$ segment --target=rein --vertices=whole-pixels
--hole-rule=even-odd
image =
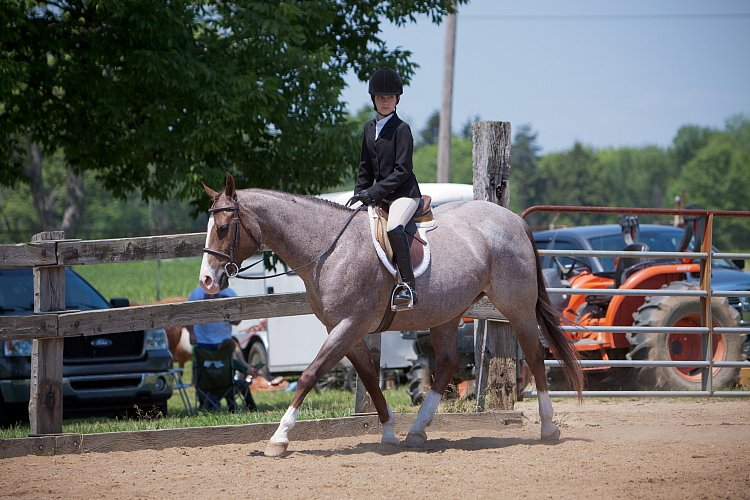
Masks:
[[[239,274],[251,268],[264,260],[257,261],[245,267],[240,267],[235,260],[234,255],[235,249],[239,243],[239,227],[240,225],[260,248],[261,244],[242,220],[240,216],[240,208],[236,192],[233,196],[233,205],[216,208],[211,208],[207,211],[212,215],[219,212],[232,211],[232,243],[228,254],[206,247],[203,248],[203,252],[229,261],[225,264],[224,269],[228,277],[250,280],[266,279],[295,273],[299,270],[311,265],[319,261],[321,257],[330,251],[334,247],[353,219],[355,215],[366,206],[362,205],[352,212],[348,219],[331,244],[321,255],[305,264],[292,269],[288,271],[268,276],[244,276]]]

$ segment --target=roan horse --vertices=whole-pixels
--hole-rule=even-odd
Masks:
[[[295,425],[298,409],[318,379],[346,356],[352,363],[375,404],[383,429],[381,443],[400,444],[393,430],[395,418],[378,385],[378,371],[371,361],[364,336],[377,330],[389,303],[394,280],[378,259],[370,237],[367,216],[337,204],[315,198],[259,189],[236,190],[233,176],[227,175],[223,194],[204,187],[213,202],[208,223],[206,245],[199,280],[206,292],[215,293],[227,286],[238,265],[265,245],[277,253],[304,281],[311,310],[330,332],[316,357],[300,377],[295,397],[265,449],[266,456],[280,456],[288,449],[288,431]],[[525,221],[510,211],[485,201],[447,203],[434,211],[439,226],[430,232],[431,266],[416,280],[421,302],[414,309],[397,313],[389,330],[429,330],[436,355],[436,377],[403,444],[420,447],[426,440],[426,429],[457,366],[457,328],[462,315],[483,293],[508,320],[518,339],[537,386],[542,440],[558,440],[559,434],[547,388],[540,331],[555,356],[561,360],[566,377],[580,396],[584,379],[571,341],[563,334],[544,287],[537,250]]]

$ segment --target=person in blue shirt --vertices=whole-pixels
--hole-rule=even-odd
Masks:
[[[237,325],[240,321],[224,321],[187,326],[190,336],[190,343],[199,348],[209,350],[218,350],[230,344],[236,352],[231,361],[233,368],[244,375],[253,376],[257,374],[257,369],[248,365],[242,358],[241,351],[237,354],[239,347],[232,335],[232,325]],[[207,293],[199,285],[188,295],[188,301],[193,301],[217,298],[237,297],[236,292],[229,287],[214,294]],[[248,409],[257,411],[249,389],[249,384],[245,383],[245,376],[239,379],[245,395],[245,403]],[[227,399],[230,409],[233,409],[234,401]],[[214,400],[211,404],[214,407],[221,404]],[[193,381],[197,379],[194,365]]]
[[[186,326],[190,334],[190,340],[191,344],[204,349],[215,350],[226,340],[231,340],[232,334],[232,324],[238,324],[239,322],[223,321],[219,322]],[[215,294],[209,294],[199,286],[192,291],[188,297],[188,301],[192,301],[219,298],[237,297],[236,292],[230,288],[222,290]]]

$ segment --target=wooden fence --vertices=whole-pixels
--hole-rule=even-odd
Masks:
[[[35,314],[28,316],[8,316],[0,318],[0,341],[15,339],[33,339],[31,403],[30,410],[31,434],[60,433],[62,428],[62,402],[61,393],[62,371],[62,338],[74,336],[85,336],[134,331],[170,325],[200,324],[224,320],[228,321],[308,314],[312,313],[304,293],[281,294],[228,298],[170,304],[137,306],[80,312],[64,310],[64,303],[57,302],[62,310],[52,307],[60,296],[64,297],[64,283],[53,283],[63,266],[125,262],[200,256],[205,240],[205,233],[87,241],[55,240],[48,237],[62,234],[41,233],[30,244],[0,245],[0,268],[34,267]],[[478,302],[468,311],[467,316],[486,319],[503,319],[487,299]]]

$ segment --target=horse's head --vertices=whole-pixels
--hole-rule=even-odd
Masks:
[[[260,247],[260,232],[256,222],[247,220],[251,214],[244,211],[238,198],[233,177],[227,172],[224,192],[219,193],[203,184],[204,190],[213,200],[207,227],[207,236],[200,273],[199,281],[203,289],[210,293],[216,293],[229,285],[229,278],[238,274],[240,263],[258,251]]]

